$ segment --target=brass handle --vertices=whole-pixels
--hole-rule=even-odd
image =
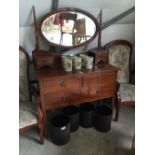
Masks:
[[[61,98],[63,99],[61,100],[66,101],[69,97],[68,96],[65,96]]]
[[[64,80],[61,80],[60,82],[60,86],[63,87],[64,87]]]
[[[101,81],[100,80],[99,76],[97,76],[96,79],[97,82]]]
[[[96,91],[96,95],[97,94],[101,93],[101,90],[97,89]]]
[[[84,87],[84,77],[81,77],[81,87]]]

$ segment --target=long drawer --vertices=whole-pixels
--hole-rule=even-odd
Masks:
[[[99,86],[112,85],[114,80],[115,80],[115,73],[113,72],[108,72],[104,73],[106,72],[103,72],[99,73],[91,73],[84,76],[84,84],[86,87]]]
[[[89,94],[93,96],[100,97],[98,96],[108,97],[112,96],[113,92],[113,87],[111,86],[95,86],[97,87],[93,87],[91,88],[89,93],[91,93]]]
[[[64,102],[68,100],[71,96],[72,94],[68,92],[57,92],[53,93],[50,93],[45,95],[45,99],[46,105],[48,105],[58,103]]]
[[[91,87],[87,93],[83,93],[79,90],[69,91],[62,91],[58,92],[50,93],[44,95],[46,107],[47,105],[48,107],[56,104],[59,106],[59,104],[65,104],[63,105],[70,104],[74,104],[74,102],[76,103],[84,101],[85,103],[85,97],[88,98],[88,96],[91,100],[91,97],[97,97],[95,98],[102,97],[111,97],[113,94],[113,87],[111,86],[94,86],[96,87]]]
[[[80,76],[72,76],[74,77],[60,78],[55,78],[48,80],[44,81],[43,87],[44,89],[44,94],[55,92],[60,91],[72,90],[79,89],[81,86],[81,80]]]
[[[48,110],[48,108],[54,106],[52,105],[57,105],[58,108],[60,105],[74,104],[72,103],[79,99],[76,97],[81,95],[80,94],[79,90],[77,90],[73,92],[71,91],[63,91],[51,93],[44,95],[46,107]]]

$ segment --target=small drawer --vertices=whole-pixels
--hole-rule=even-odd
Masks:
[[[71,98],[72,94],[68,92],[64,93],[65,92],[57,92],[55,93],[50,93],[45,95],[45,100],[46,106],[49,106],[55,104],[63,104],[61,103],[66,102]]]
[[[85,78],[84,82],[88,87],[91,86],[98,86],[111,85],[109,84],[113,85],[112,84],[115,79],[115,75],[114,72],[110,72],[106,73],[92,73],[88,75],[85,76]]]
[[[79,92],[79,90],[77,90],[73,92],[72,91],[68,91],[60,92],[51,93],[44,95],[46,107],[46,109],[49,109],[56,106],[57,107],[66,106],[64,105],[74,104],[72,103],[77,102],[78,98],[76,97],[80,95]]]
[[[44,56],[43,57],[39,57],[38,59],[38,63],[43,66],[45,65],[49,65],[53,64],[53,56],[48,56],[50,57]]]
[[[45,81],[44,84],[44,91],[45,95],[46,93],[50,93],[58,91],[62,91],[71,90],[79,89],[81,85],[81,78],[79,77],[71,77],[67,78],[54,78],[50,80]]]
[[[108,86],[105,86],[101,87],[92,87],[90,90],[90,95],[101,96],[105,97],[109,97],[113,95],[113,87]]]

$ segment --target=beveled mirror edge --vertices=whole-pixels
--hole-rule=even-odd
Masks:
[[[64,8],[59,8],[46,14],[42,17],[42,19],[39,24],[39,31],[41,35],[44,39],[45,40],[49,43],[48,44],[52,45],[56,47],[59,47],[67,49],[77,48],[85,45],[89,43],[93,40],[94,40],[98,33],[99,33],[99,28],[100,30],[99,24],[97,20],[93,15],[86,11],[82,9],[70,7],[66,7]],[[63,12],[64,11],[74,11],[85,14],[87,16],[92,19],[96,27],[96,30],[94,34],[91,38],[91,39],[88,40],[84,42],[77,45],[71,46],[65,46],[56,44],[51,42],[47,40],[43,34],[41,29],[42,25],[46,18],[54,14],[61,12]]]

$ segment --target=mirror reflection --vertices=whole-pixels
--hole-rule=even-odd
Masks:
[[[63,11],[51,15],[46,18],[43,22],[41,26],[41,31],[44,37],[51,43],[62,46],[74,46],[79,45],[91,39],[95,34],[97,30],[95,22],[89,17],[87,15],[80,12],[74,11]]]

